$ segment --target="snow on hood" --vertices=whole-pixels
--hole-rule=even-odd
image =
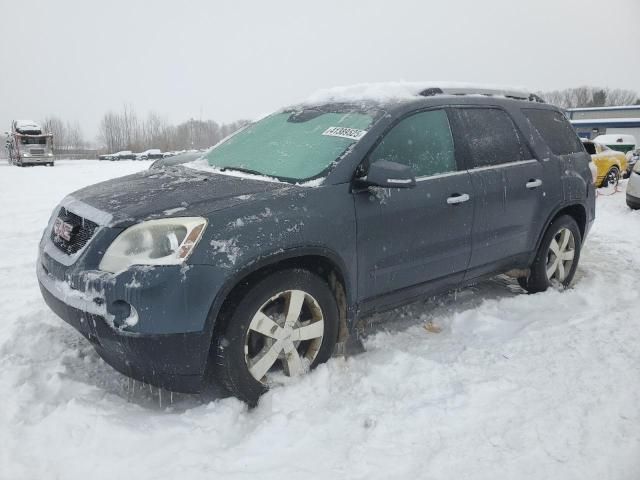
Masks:
[[[368,101],[380,103],[414,99],[421,92],[430,88],[439,88],[445,90],[451,90],[462,89],[492,91],[505,93],[516,92],[520,93],[530,91],[522,87],[509,87],[502,85],[485,85],[462,82],[438,81],[423,81],[417,82],[395,81],[393,82],[363,83],[346,86],[341,86],[319,90],[306,99],[304,103],[313,104],[340,102],[346,103]]]
[[[178,166],[155,170],[149,170],[89,186],[73,193],[72,198],[113,216],[112,225],[123,225],[146,219],[175,215],[178,211],[180,216],[201,215],[245,202],[248,195],[264,193],[291,187],[290,184],[260,181],[245,177],[240,178],[226,175],[221,175]]]

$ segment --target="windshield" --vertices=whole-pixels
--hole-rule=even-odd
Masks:
[[[371,114],[359,112],[326,112],[314,108],[276,113],[250,125],[204,155],[210,166],[222,169],[232,169],[274,177],[282,180],[295,181],[310,179],[324,173],[353,144],[363,137],[373,120]]]
[[[46,143],[46,138],[48,138],[43,136],[41,137],[23,137],[25,136],[21,137],[21,143],[24,145],[45,145]]]

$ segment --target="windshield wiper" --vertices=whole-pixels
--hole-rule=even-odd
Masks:
[[[228,170],[241,172],[244,173],[262,176],[265,176],[265,174],[259,171],[251,169],[241,167],[237,167],[226,166],[222,167],[218,167],[220,171],[224,172]]]

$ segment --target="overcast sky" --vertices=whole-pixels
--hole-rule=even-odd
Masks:
[[[41,119],[51,114],[82,123],[86,137],[94,140],[101,116],[110,109],[119,111],[124,103],[131,104],[142,117],[152,109],[176,124],[191,117],[224,121],[254,117],[307,97],[318,88],[362,82],[396,80],[445,80],[526,86],[536,91],[584,85],[619,87],[640,91],[640,0],[512,0],[364,1],[330,0],[288,1],[92,0],[20,1],[2,0],[0,36],[0,130],[8,129],[11,118]]]

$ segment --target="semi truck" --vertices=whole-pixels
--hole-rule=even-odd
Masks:
[[[8,152],[9,164],[20,166],[33,165],[47,165],[54,166],[53,141],[53,133],[43,133],[42,127],[36,122],[29,120],[14,120],[11,124],[11,130],[4,133],[7,137],[5,146]]]

